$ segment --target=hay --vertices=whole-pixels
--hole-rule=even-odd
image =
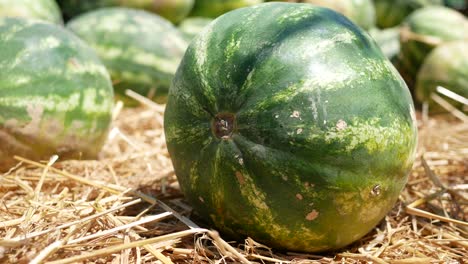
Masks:
[[[451,117],[421,118],[418,157],[408,183],[395,207],[376,228],[359,241],[340,251],[315,255],[289,252],[277,252],[248,238],[242,243],[225,241],[217,232],[200,227],[189,219],[191,208],[183,199],[165,145],[163,130],[163,106],[140,100],[145,106],[133,109],[116,107],[114,127],[98,161],[62,161],[54,155],[49,161],[35,162],[17,156],[18,164],[0,177],[0,263],[222,263],[329,263],[334,261],[342,263],[462,263],[468,254],[467,194],[468,124]]]

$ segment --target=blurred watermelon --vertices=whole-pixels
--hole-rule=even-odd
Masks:
[[[130,89],[158,102],[164,102],[171,82],[180,61],[185,51],[187,45],[180,32],[167,20],[155,14],[142,10],[119,7],[110,7],[88,12],[69,21],[66,26],[95,49],[109,71],[113,82],[117,97],[129,105],[137,103],[125,96],[125,90]]]
[[[249,6],[262,3],[264,0],[195,0],[195,4],[193,9],[190,15],[195,16],[208,17],[215,18],[225,13],[238,8]]]
[[[57,0],[66,18],[69,19],[72,17],[85,12],[103,7],[120,6],[147,10],[158,14],[174,23],[177,23],[187,16],[194,4],[194,0]]]
[[[401,49],[398,58],[398,68],[410,88],[414,86],[415,79],[421,65],[424,61],[427,55],[436,47],[446,42],[465,39],[468,39],[468,20],[460,13],[452,9],[441,6],[428,6],[414,12],[404,21],[400,35]]]
[[[377,26],[381,28],[385,28],[392,27],[399,25],[409,14],[418,9],[426,6],[435,5],[442,5],[444,1],[440,0],[374,0],[377,16]]]
[[[455,41],[443,44],[434,49],[427,57],[422,66],[417,76],[416,91],[416,99],[420,102],[429,102],[430,108],[432,111],[436,111],[440,109],[440,107],[434,103],[430,95],[435,92],[438,87],[448,90],[449,94],[454,93],[465,98],[468,98],[468,41]],[[462,104],[454,100],[448,99],[451,104],[460,108],[461,108]]]

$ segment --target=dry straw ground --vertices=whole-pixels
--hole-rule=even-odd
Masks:
[[[18,165],[0,176],[0,263],[227,263],[395,263],[461,263],[468,261],[468,225],[467,221],[468,205],[468,123],[452,117],[420,118],[420,144],[417,161],[408,183],[395,207],[375,229],[358,242],[340,251],[315,255],[274,251],[250,239],[240,243],[223,240],[216,232],[200,227],[189,219],[191,208],[182,198],[165,145],[162,127],[164,107],[143,101],[144,106],[134,109],[116,108],[114,127],[99,161],[61,161],[59,157],[39,163],[17,157]]]

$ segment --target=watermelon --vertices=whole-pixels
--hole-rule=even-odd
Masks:
[[[170,90],[164,118],[167,145],[181,189],[199,216],[226,235],[238,239],[250,237],[271,247],[287,250],[313,252],[339,248],[349,244],[365,235],[382,219],[393,206],[406,181],[414,159],[417,131],[413,104],[409,91],[400,75],[367,33],[343,16],[329,9],[308,4],[273,2],[235,10],[219,17],[191,42],[178,69]]]
[[[110,8],[104,8],[86,13],[75,18],[68,22],[66,26],[84,40],[95,49],[111,74],[117,97],[129,105],[134,104],[129,98],[124,96],[126,88],[159,102],[165,102],[170,84],[187,45],[180,32],[168,21],[155,14],[140,10],[116,7]]]
[[[194,5],[195,0],[160,0],[156,1],[152,0],[152,5],[148,7],[148,4],[140,7],[158,14],[174,23],[178,23],[184,19],[188,15],[192,9]],[[132,7],[138,7],[137,5]],[[128,6],[131,7],[133,6]]]
[[[229,11],[243,7],[259,4],[263,2],[263,0],[196,0],[192,11],[189,16],[195,16],[208,17],[215,18]]]
[[[189,17],[181,22],[178,27],[178,28],[182,33],[186,41],[189,42],[198,34],[210,23],[214,20],[210,18],[200,17]]]
[[[55,0],[17,0],[13,1],[9,0],[0,0],[0,17],[7,16],[33,18],[48,21],[52,23],[63,24],[61,13],[59,8]]]
[[[36,160],[47,159],[57,153],[61,159],[72,158],[88,159],[96,157],[107,138],[107,133],[110,127],[113,104],[113,95],[112,86],[108,72],[93,50],[82,41],[62,27],[49,23],[18,18],[0,18],[0,81],[0,170],[7,169],[15,163],[13,156],[17,155]]]
[[[416,98],[421,102],[430,102],[430,109],[436,110],[441,109],[433,103],[430,97],[431,93],[435,92],[437,87],[440,86],[468,99],[468,40],[463,41],[456,41],[443,44],[434,49],[427,57],[422,65],[417,77],[416,90]],[[461,108],[461,104],[448,99],[453,105]]]
[[[433,48],[445,42],[466,39],[468,39],[468,21],[463,15],[452,9],[441,6],[431,6],[419,9],[411,14],[404,22],[401,29],[400,38],[401,46],[400,53],[398,57],[398,67],[410,88],[414,87],[416,76],[423,61]]]
[[[303,3],[309,3],[321,6],[330,8],[348,17],[352,21],[358,25],[365,29],[369,29],[375,26],[376,15],[375,14],[375,8],[372,0],[304,0]]]
[[[131,8],[142,9],[159,14],[174,23],[178,23],[189,14],[194,4],[194,0],[57,0],[66,17],[70,18],[79,14],[94,10],[100,8],[118,6]]]
[[[411,13],[417,9],[428,6],[433,5],[442,5],[444,0],[374,0],[376,10],[377,18],[377,26],[381,28],[385,28],[394,27],[398,25]]]

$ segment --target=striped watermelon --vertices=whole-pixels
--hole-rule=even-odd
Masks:
[[[312,252],[338,248],[352,243],[370,231],[391,209],[405,183],[413,162],[416,144],[416,127],[411,96],[404,82],[394,67],[368,35],[345,17],[331,10],[307,4],[287,3],[267,3],[235,10],[218,18],[191,42],[179,67],[170,90],[164,118],[166,141],[182,191],[197,213],[220,230],[237,238],[249,236],[272,247],[289,250]]]
[[[240,8],[254,5],[259,4],[263,2],[263,0],[196,0],[192,11],[189,16],[195,16],[208,17],[215,18],[229,11]]]
[[[187,45],[180,32],[168,21],[154,14],[141,10],[114,7],[100,9],[86,13],[66,23],[68,28],[91,45],[97,52],[110,72],[116,94],[128,104],[133,103],[127,98],[123,97],[126,89],[131,89],[158,102],[165,101],[170,84]]]
[[[428,6],[433,5],[442,5],[443,0],[374,0],[377,16],[377,26],[381,28],[385,28],[394,27],[398,25],[411,13],[417,9]]]
[[[198,34],[210,23],[214,20],[210,18],[200,17],[189,17],[181,22],[178,27],[179,29],[182,33],[186,41],[189,42]]]
[[[105,7],[114,7],[118,6],[138,9],[142,9],[159,14],[160,16],[164,17],[174,23],[178,23],[189,14],[194,4],[194,0],[57,0],[67,18],[70,18],[82,13]]]
[[[375,8],[372,0],[305,0],[300,2],[313,4],[321,6],[330,8],[346,16],[352,21],[358,25],[365,29],[369,29],[375,26],[376,20]]]
[[[18,155],[36,160],[47,159],[54,154],[58,154],[62,158],[95,158],[105,141],[110,124],[113,104],[113,93],[109,75],[93,50],[78,38],[61,27],[48,23],[17,18],[0,18],[0,146],[0,170],[4,170],[14,164],[13,155]]]
[[[61,13],[59,8],[55,0],[0,0],[0,17],[4,16],[23,17],[39,19],[59,24],[63,24]]]
[[[449,8],[441,6],[431,6],[419,9],[410,15],[403,24],[400,35],[401,43],[401,48],[397,63],[399,69],[410,88],[413,88],[418,71],[425,58],[433,48],[445,42],[464,39],[468,39],[468,20],[461,14]]]
[[[416,98],[421,102],[427,101],[432,103],[430,109],[436,110],[441,108],[433,104],[430,98],[431,93],[436,91],[437,86],[441,86],[453,92],[466,98],[468,98],[468,40],[463,41],[456,41],[443,44],[434,49],[427,57],[422,66],[417,76],[416,91]],[[461,106],[460,103],[456,103],[455,101],[450,101],[456,106]]]

